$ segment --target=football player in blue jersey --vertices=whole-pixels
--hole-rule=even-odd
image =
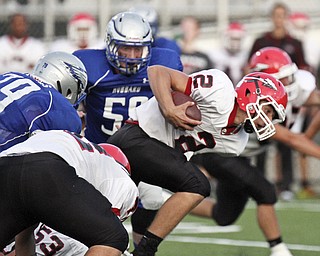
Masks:
[[[88,84],[86,90],[86,97],[83,104],[86,112],[86,127],[84,133],[87,138],[96,143],[103,143],[122,126],[128,118],[130,112],[137,106],[147,101],[153,94],[150,88],[147,73],[147,67],[152,65],[159,64],[181,71],[183,67],[178,53],[170,49],[156,47],[152,47],[153,39],[149,22],[137,13],[133,12],[124,12],[116,15],[110,20],[107,26],[105,39],[106,49],[99,50],[93,49],[80,50],[73,52],[84,64],[88,73]],[[142,202],[140,206],[131,219],[133,227],[133,242],[137,244],[155,215],[156,211],[163,203],[162,192],[161,188],[145,184],[140,182],[139,186],[140,198]],[[153,199],[143,202],[147,195]],[[143,212],[143,217],[139,217],[141,212]]]
[[[0,152],[27,139],[34,130],[51,130],[55,129],[62,130],[68,130],[76,132],[81,132],[81,121],[76,110],[72,104],[76,104],[79,98],[84,93],[84,89],[87,82],[87,75],[85,67],[80,60],[71,54],[63,52],[53,52],[43,56],[38,62],[32,74],[26,73],[10,72],[0,75]]]
[[[182,70],[182,66],[179,55],[169,49],[159,48],[152,48],[151,45],[153,40],[150,26],[146,20],[142,18],[139,14],[131,12],[124,12],[116,15],[108,23],[105,37],[106,49],[88,49],[75,51],[73,54],[79,58],[84,64],[88,73],[88,84],[86,88],[86,97],[84,101],[86,112],[86,123],[85,136],[90,140],[96,143],[105,142],[128,119],[128,113],[133,109],[149,99],[153,95],[149,85],[147,74],[147,67],[151,65],[158,64],[166,66],[175,69]]]

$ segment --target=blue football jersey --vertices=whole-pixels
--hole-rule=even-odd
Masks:
[[[0,152],[27,139],[32,132],[36,130],[67,130],[81,133],[81,120],[78,115],[76,110],[65,97],[50,85],[36,80],[27,74],[11,72],[0,75]]]
[[[87,49],[85,50],[79,50],[74,53],[84,64],[87,70],[88,76],[88,84],[86,90],[87,95],[84,102],[86,110],[86,123],[85,136],[91,141],[97,143],[106,142],[108,138],[118,130],[128,118],[129,112],[146,101],[153,96],[149,83],[147,75],[147,67],[141,68],[137,74],[129,76],[114,73],[112,67],[107,60],[105,50],[95,50]],[[152,48],[151,59],[149,65],[162,65],[182,71],[183,67],[179,55],[175,52],[169,49],[157,48]]]
[[[177,52],[178,55],[181,55],[181,49],[175,40],[170,39],[163,37],[155,37],[152,45],[153,47],[166,48],[170,49],[176,52]]]

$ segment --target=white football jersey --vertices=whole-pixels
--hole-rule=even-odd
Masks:
[[[187,90],[190,90],[190,95],[197,103],[200,109],[202,116],[202,124],[195,127],[193,131],[175,129],[162,115],[155,97],[138,107],[131,113],[130,117],[139,122],[139,126],[151,137],[155,138],[172,147],[180,147],[182,151],[213,152],[230,155],[239,155],[246,145],[248,138],[248,134],[242,129],[234,134],[229,130],[228,126],[232,125],[235,117],[235,111],[234,111],[236,95],[232,82],[224,72],[216,69],[210,69],[191,74],[190,77]]]
[[[222,49],[216,49],[210,52],[209,53],[210,57],[212,60],[215,66],[215,68],[224,71],[230,78],[234,84],[235,85],[242,79],[243,75],[243,69],[246,63],[248,58],[247,55],[248,55],[247,51],[240,51],[234,54],[230,54],[225,48],[220,48]]]
[[[45,152],[51,152],[58,155],[66,161],[71,166],[75,168],[77,174],[88,181],[108,199],[116,212],[119,212],[119,217],[122,221],[131,216],[136,208],[138,193],[138,188],[129,176],[126,170],[111,157],[98,150],[97,145],[90,142],[83,137],[81,138],[64,131],[53,130],[49,131],[40,131],[36,133],[24,142],[16,145],[0,153],[0,157],[13,154]]]
[[[50,255],[59,256],[84,256],[88,249],[88,247],[80,242],[76,240],[64,235],[45,225],[40,223],[34,231],[35,243],[36,247],[35,248],[36,256],[46,256]],[[5,255],[10,253],[14,255],[15,242],[13,242],[4,248]]]
[[[294,75],[295,81],[297,85],[297,91],[298,89],[297,97],[291,101],[288,101],[287,107],[286,110],[286,125],[289,129],[294,124],[297,118],[298,114],[296,110],[300,108],[305,104],[308,99],[310,95],[316,88],[316,81],[315,77],[311,72],[304,70],[298,70]]]
[[[0,38],[0,73],[3,73],[12,71],[26,73],[31,73],[35,65],[40,58],[47,53],[46,45],[39,40],[32,37],[28,37],[20,39],[15,39],[7,35],[5,35]]]
[[[45,225],[40,223],[40,225],[36,228],[34,232],[36,247],[35,246],[37,256],[45,256],[49,255],[62,256],[84,256],[88,249],[88,247],[80,242],[76,240],[64,235]]]
[[[78,45],[74,42],[65,38],[61,38],[53,42],[50,46],[49,52],[50,51],[64,51],[69,53],[73,53],[74,51],[79,50],[79,49]],[[87,48],[90,49],[102,49],[105,47],[104,40],[101,39],[101,42],[99,38],[99,41],[97,40],[93,42],[90,43]]]

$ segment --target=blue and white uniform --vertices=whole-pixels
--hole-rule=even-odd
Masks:
[[[90,140],[96,143],[106,142],[108,138],[118,130],[128,118],[133,109],[145,102],[153,96],[147,77],[147,67],[141,68],[137,74],[129,76],[121,74],[116,74],[107,59],[105,50],[80,50],[73,53],[84,63],[87,70],[88,76],[88,85],[86,89],[87,95],[85,101],[86,113],[86,123],[85,136]],[[149,65],[163,65],[178,70],[182,70],[182,65],[178,54],[171,50],[159,48],[152,48],[151,53],[151,59]]]
[[[38,130],[67,130],[79,133],[81,130],[81,121],[76,110],[64,96],[51,85],[43,82],[29,74],[11,72],[0,75],[0,152],[14,145],[26,140],[33,131]]]

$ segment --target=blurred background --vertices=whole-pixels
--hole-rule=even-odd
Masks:
[[[270,28],[271,24],[270,15],[270,10],[273,4],[280,1],[268,0],[162,0],[81,0],[0,0],[0,35],[5,34],[8,26],[8,17],[15,12],[22,12],[28,16],[30,24],[30,35],[41,38],[47,42],[51,41],[58,37],[66,35],[66,26],[71,16],[79,12],[87,12],[91,14],[96,18],[99,25],[99,33],[103,38],[106,25],[109,19],[116,13],[127,10],[136,5],[150,5],[158,11],[159,15],[160,34],[171,37],[179,36],[179,22],[185,16],[192,15],[198,18],[201,23],[201,35],[200,37],[203,48],[209,48],[214,46],[217,42],[221,33],[230,21],[239,21],[244,24],[248,35],[248,44],[250,44],[252,39],[258,34]],[[318,0],[288,0],[282,2],[286,3],[294,13],[296,11],[307,13],[310,18],[310,30],[319,37],[320,23],[320,6]]]

